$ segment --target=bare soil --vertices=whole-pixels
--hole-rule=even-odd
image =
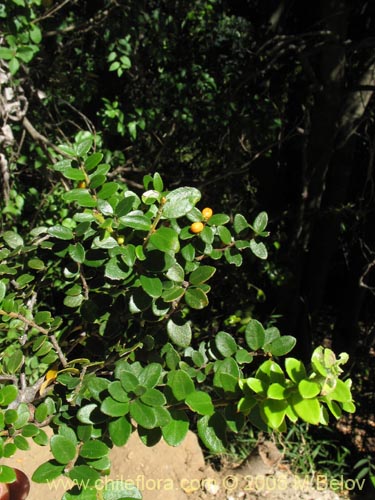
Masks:
[[[271,499],[276,500],[338,500],[342,497],[329,489],[329,484],[324,483],[324,478],[319,478],[318,489],[313,487],[311,478],[298,478],[289,471],[276,447],[271,442],[263,441],[244,463],[238,466],[225,466],[218,472],[205,463],[202,451],[195,434],[189,432],[184,442],[178,448],[172,448],[162,441],[149,449],[139,439],[136,433],[132,435],[125,447],[111,450],[112,469],[109,476],[103,478],[103,485],[109,480],[125,480],[139,488],[143,496],[143,500],[234,500],[238,499],[247,500]],[[28,452],[21,452],[2,462],[22,470],[30,477],[38,465],[51,458],[49,447],[40,447],[33,444]],[[28,500],[60,500],[63,494],[70,486],[69,480],[62,478],[57,480],[52,484],[40,484],[32,483]]]

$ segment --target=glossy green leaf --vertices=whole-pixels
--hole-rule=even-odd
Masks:
[[[172,228],[165,227],[161,227],[154,232],[153,232],[149,240],[151,245],[157,249],[161,251],[166,252],[176,253],[180,250],[180,245],[178,235]]]
[[[85,173],[81,170],[77,168],[70,167],[66,167],[62,172],[63,176],[68,179],[77,181],[86,179],[86,177]]]
[[[296,383],[300,382],[302,379],[306,378],[306,370],[304,365],[303,362],[297,359],[293,358],[286,358],[285,361],[285,366],[287,373],[291,380],[295,382]]]
[[[175,323],[171,318],[167,324],[167,330],[169,337],[174,344],[181,347],[189,347],[192,337],[191,324],[188,322],[181,324]]]
[[[113,280],[122,280],[126,279],[129,275],[129,270],[125,268],[123,264],[119,261],[117,257],[112,257],[105,265],[105,276],[110,279]]]
[[[253,227],[254,229],[257,233],[261,233],[266,229],[268,222],[268,215],[266,212],[262,212],[257,215],[257,216],[253,223]]]
[[[40,465],[34,472],[31,479],[37,483],[46,483],[52,481],[58,477],[63,473],[65,466],[53,460],[49,460],[49,461]]]
[[[107,455],[109,453],[109,449],[107,445],[101,441],[97,440],[92,440],[84,443],[81,447],[79,453],[83,457],[89,459],[97,459]]]
[[[176,263],[170,268],[169,268],[166,274],[166,277],[170,280],[175,282],[180,283],[184,280],[185,273],[183,268],[177,263]]]
[[[220,354],[225,357],[229,357],[236,353],[238,347],[233,337],[229,334],[225,332],[221,331],[215,337],[215,345]]]
[[[77,419],[82,423],[86,424],[90,424],[94,423],[94,420],[92,420],[91,414],[95,411],[97,410],[98,406],[97,404],[93,403],[80,407],[77,413]]]
[[[18,390],[16,386],[12,385],[6,385],[0,389],[0,405],[4,407],[6,407],[10,405],[16,399],[18,394]]]
[[[151,223],[150,219],[143,214],[143,212],[137,210],[131,212],[126,215],[119,218],[120,222],[125,226],[136,230],[145,231],[149,231],[151,227]]]
[[[157,423],[157,419],[152,407],[145,404],[140,400],[136,399],[130,403],[130,415],[138,424],[147,429],[151,429],[155,427]]]
[[[164,439],[168,445],[173,446],[178,446],[182,443],[186,436],[188,432],[189,428],[189,419],[184,411],[176,410],[172,410],[170,413],[171,417],[171,421],[166,425],[162,427],[162,434]]]
[[[73,245],[70,245],[68,250],[69,254],[73,261],[74,261],[81,264],[85,261],[85,250],[82,244],[81,243],[77,243]]]
[[[134,484],[129,481],[113,480],[114,481],[107,482],[105,487],[102,492],[103,496],[103,500],[140,500],[143,498],[141,493]]]
[[[87,465],[75,465],[74,468],[69,471],[68,476],[73,481],[77,484],[85,484],[87,488],[87,486],[96,486],[100,480],[100,476],[99,472],[92,468]]]
[[[261,323],[255,319],[251,319],[247,325],[245,332],[245,336],[246,342],[249,347],[255,351],[263,347],[265,340],[265,332],[263,327]]]
[[[52,453],[54,458],[61,464],[67,464],[73,460],[76,455],[76,448],[72,442],[67,438],[63,436],[59,435],[55,435],[51,437],[50,444]]]
[[[76,202],[79,206],[84,207],[96,207],[98,201],[93,197],[88,189],[77,188],[69,191],[63,195],[64,200],[69,203],[72,202]]]
[[[202,391],[196,391],[191,393],[186,397],[185,401],[191,410],[201,415],[212,415],[215,409],[210,396],[206,393]]]
[[[267,397],[274,400],[285,400],[286,398],[286,388],[285,386],[278,383],[273,383],[268,387],[267,392]]]
[[[218,236],[219,236],[223,244],[228,245],[230,244],[232,240],[232,236],[229,230],[224,226],[219,226],[217,229]]]
[[[139,383],[144,386],[148,388],[152,388],[158,384],[162,375],[162,368],[161,364],[157,363],[151,363],[145,367],[142,371],[139,376]]]
[[[199,288],[190,287],[186,289],[185,296],[185,300],[188,305],[189,306],[194,309],[198,309],[199,310],[205,308],[208,304],[208,298],[205,292]]]
[[[144,403],[150,406],[162,406],[166,404],[166,399],[162,392],[154,388],[149,388],[145,393],[140,396],[140,400]]]
[[[16,479],[16,474],[14,468],[8,466],[4,464],[0,464],[0,483],[11,483],[15,481]],[[5,497],[5,500],[7,500],[7,497]]]
[[[263,242],[257,242],[253,239],[251,240],[250,241],[250,248],[254,255],[260,259],[265,260],[268,256],[268,252],[266,247]]]
[[[6,366],[8,374],[14,374],[18,372],[18,371],[21,367],[23,363],[23,352],[19,349],[17,349],[10,357],[6,362]]]
[[[211,226],[221,226],[229,222],[230,221],[230,217],[226,214],[222,214],[218,213],[213,215],[208,219],[207,224],[209,224]]]
[[[51,227],[48,229],[48,234],[58,239],[65,240],[70,240],[74,238],[74,235],[71,229],[60,225],[56,225]]]
[[[274,429],[278,429],[282,424],[284,420],[288,404],[285,400],[266,399],[260,403],[260,412],[263,419],[266,424],[270,427]]]
[[[197,423],[197,428],[199,437],[207,448],[214,453],[225,453],[227,446],[225,431],[226,425],[225,420],[217,413],[211,416],[207,415],[200,418]]]
[[[140,278],[141,285],[144,291],[150,296],[154,298],[157,298],[161,296],[163,291],[163,286],[161,280],[158,278],[153,277],[149,277],[145,275],[141,275]]]
[[[86,158],[85,163],[84,161],[85,169],[88,171],[90,171],[94,168],[100,163],[103,158],[103,153],[97,152],[96,152]]]
[[[191,187],[181,187],[169,192],[166,196],[166,201],[163,207],[163,213],[164,217],[173,219],[181,217],[185,215],[192,210],[192,209],[201,198],[201,194],[199,190],[195,188]]]
[[[294,347],[296,343],[296,339],[294,337],[287,335],[285,335],[278,338],[273,341],[272,342],[269,348],[269,350],[273,356],[282,356],[290,352]]]
[[[298,384],[298,390],[301,396],[305,399],[313,398],[319,394],[321,390],[321,387],[319,383],[312,381],[314,380],[302,379]]]
[[[92,139],[87,138],[80,141],[76,146],[75,144],[75,149],[77,156],[81,157],[86,155],[88,152],[92,147],[93,143]]]
[[[13,231],[4,231],[6,232],[2,233],[2,238],[3,238],[5,242],[10,248],[15,249],[24,245],[24,242],[22,237],[17,233]]]
[[[290,401],[293,409],[300,418],[306,422],[314,425],[318,425],[320,421],[320,405],[318,399],[314,398],[310,399],[304,399],[298,394],[293,394],[293,395]]]
[[[238,234],[247,229],[248,229],[249,225],[246,219],[243,215],[239,214],[236,214],[234,218],[234,224],[233,224],[235,232]]]
[[[106,397],[102,403],[100,408],[101,412],[105,414],[113,417],[117,417],[122,416],[128,413],[129,409],[129,403],[127,402],[121,402],[117,401],[110,397]]]
[[[179,370],[172,370],[167,374],[168,385],[171,389],[174,396],[178,401],[185,400],[188,395],[195,391],[195,387],[193,382],[191,378],[185,371]]]
[[[189,282],[193,285],[198,285],[205,282],[211,278],[214,274],[216,272],[216,268],[212,266],[208,266],[202,265],[195,270],[190,274],[189,278]]]
[[[350,389],[346,383],[339,379],[337,379],[336,385],[333,391],[329,393],[329,398],[336,401],[343,403],[351,402],[352,398]]]
[[[132,430],[132,425],[126,417],[121,417],[115,420],[111,420],[108,425],[109,434],[114,445],[119,446],[124,446],[128,440],[131,434]]]

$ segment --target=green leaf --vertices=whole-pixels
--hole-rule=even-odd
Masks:
[[[250,241],[250,248],[254,255],[259,258],[263,260],[267,259],[268,255],[267,249],[263,242],[257,242],[253,239],[251,240]]]
[[[168,193],[166,196],[166,201],[163,207],[163,216],[169,219],[178,218],[184,216],[192,210],[192,209],[201,198],[201,194],[199,190],[195,188],[191,187],[181,187]]]
[[[77,181],[86,179],[86,177],[85,173],[81,170],[77,168],[70,167],[66,167],[62,172],[63,176],[68,179]]]
[[[98,153],[94,153],[86,158],[85,163],[84,162],[86,171],[90,171],[94,168],[100,163],[103,158],[103,153],[97,152]]]
[[[178,446],[182,443],[186,436],[188,432],[189,428],[189,419],[184,411],[176,410],[172,410],[170,413],[171,417],[171,421],[166,425],[162,427],[162,434],[164,439],[168,445],[173,446]]]
[[[178,401],[185,400],[188,395],[195,391],[195,387],[193,382],[191,378],[185,371],[179,370],[173,370],[168,373],[167,379],[168,381],[168,385],[171,389],[173,394]]]
[[[141,493],[135,485],[131,484],[131,481],[114,480],[106,483],[105,489],[103,491],[103,500],[140,500],[143,498]],[[98,498],[97,496],[94,498]]]
[[[86,138],[88,139],[84,139],[81,141],[76,145],[75,144],[75,149],[77,156],[81,157],[85,156],[92,147],[93,143],[92,139]]]
[[[50,444],[52,453],[57,462],[61,464],[67,464],[73,460],[76,455],[76,448],[72,441],[64,436],[59,435],[55,435],[51,437]]]
[[[15,249],[19,247],[24,245],[24,242],[22,237],[17,233],[13,231],[5,231],[2,235],[3,238],[6,243],[10,248]]]
[[[249,347],[255,351],[263,347],[265,340],[265,332],[263,327],[261,323],[255,319],[251,319],[247,325],[245,332],[245,336],[246,342]]]
[[[91,440],[86,442],[81,446],[79,454],[83,457],[89,459],[98,459],[109,454],[109,449],[107,445],[101,441],[97,440]]]
[[[161,227],[155,231],[151,236],[149,241],[155,248],[161,251],[166,252],[176,253],[180,250],[180,245],[178,235],[173,229],[165,227]]]
[[[159,192],[162,192],[164,188],[164,185],[161,177],[159,173],[157,172],[156,171],[153,177],[153,185],[155,190]]]
[[[117,192],[120,187],[119,183],[112,181],[114,182],[107,182],[103,184],[100,190],[97,195],[99,200],[106,200],[110,198]]]
[[[186,302],[191,308],[200,310],[201,309],[205,308],[208,304],[208,300],[207,296],[205,292],[199,288],[194,288],[190,287],[186,289],[185,296],[185,300]]]
[[[108,390],[111,396],[117,401],[121,402],[125,402],[125,403],[129,401],[129,397],[127,393],[125,391],[120,381],[117,380],[113,382],[108,386]]]
[[[147,390],[144,394],[140,396],[140,400],[144,403],[150,406],[162,406],[166,404],[166,399],[164,395],[158,390],[153,388]]]
[[[207,415],[200,418],[197,424],[198,434],[200,438],[204,444],[208,449],[214,453],[225,453],[227,448],[225,432],[226,425],[225,420],[217,413],[211,416]]]
[[[208,219],[207,224],[211,226],[221,226],[229,222],[230,221],[230,217],[226,214],[222,214],[218,213],[219,214],[215,214]]]
[[[270,427],[274,429],[278,429],[282,424],[284,420],[288,404],[285,400],[266,399],[260,403],[259,407],[261,416],[265,423]]]
[[[290,352],[294,347],[296,343],[296,339],[294,337],[287,335],[278,338],[273,341],[269,347],[269,350],[273,356],[282,356]]]
[[[298,394],[296,393],[292,395],[290,402],[294,411],[300,418],[306,422],[314,425],[318,425],[320,421],[320,404],[317,398],[308,399],[304,399]]]
[[[0,466],[0,483],[11,483],[15,481],[17,477],[15,471],[15,469],[6,465],[2,464]],[[5,500],[9,497],[4,496]],[[4,493],[2,489],[2,491],[2,496]]]
[[[301,381],[302,379],[306,378],[306,370],[304,365],[303,362],[294,358],[286,358],[285,361],[285,367],[288,375],[293,382],[297,383]]]
[[[149,231],[151,228],[151,223],[150,219],[143,214],[143,212],[137,210],[129,213],[119,218],[120,223],[125,226],[136,230],[145,231]]]
[[[97,201],[90,193],[88,189],[77,188],[71,190],[63,195],[63,199],[68,203],[73,202],[77,202],[78,206],[85,207],[91,208],[96,207]]]
[[[121,417],[117,419],[110,421],[108,425],[109,434],[114,445],[119,446],[124,446],[128,440],[131,434],[132,430],[132,426],[128,419],[124,417]]]
[[[226,248],[224,254],[225,257],[228,263],[231,264],[235,265],[237,267],[241,266],[243,261],[242,255],[238,252],[238,250],[231,248]]]
[[[215,409],[210,396],[206,393],[201,391],[196,391],[191,393],[186,397],[185,401],[191,410],[201,415],[212,415]]]
[[[15,50],[7,47],[0,47],[0,59],[9,60],[11,60],[14,56]]]
[[[157,363],[151,363],[145,367],[142,371],[139,376],[139,383],[144,386],[148,388],[152,388],[157,385],[162,375],[162,368],[161,364]]]
[[[10,357],[7,361],[6,363],[7,371],[9,374],[15,374],[21,367],[23,363],[23,352],[19,349],[17,349]]]
[[[91,414],[98,408],[98,404],[93,403],[80,407],[77,413],[77,418],[81,423],[88,424],[93,424],[94,422],[91,418]]]
[[[188,322],[181,324],[175,323],[171,318],[167,324],[167,330],[169,338],[171,339],[173,343],[181,347],[189,347],[192,337],[191,324]]]
[[[225,245],[229,245],[232,241],[232,236],[229,230],[224,226],[219,226],[217,229],[218,236],[219,236],[221,240]]]
[[[329,393],[329,399],[337,401],[343,403],[351,402],[352,398],[350,389],[346,383],[339,379],[337,379],[336,384],[336,385],[333,391]]]
[[[77,243],[73,245],[70,245],[68,250],[69,254],[73,261],[74,261],[81,264],[85,261],[85,250],[81,243]]]
[[[215,338],[215,345],[220,354],[225,357],[229,357],[236,353],[238,347],[235,341],[231,335],[225,332],[219,331]]]
[[[193,285],[197,285],[205,282],[211,278],[214,274],[216,272],[216,268],[212,266],[200,266],[190,274],[189,278],[189,282]]]
[[[101,412],[105,414],[110,416],[115,417],[123,416],[128,413],[129,409],[129,403],[127,402],[119,402],[110,397],[106,397],[102,403],[100,408]]]
[[[273,383],[268,387],[267,392],[267,397],[274,400],[285,400],[286,396],[286,388],[285,386],[278,383]]]
[[[169,280],[179,283],[180,283],[184,280],[185,272],[184,274],[184,269],[177,263],[176,263],[167,271],[166,276]]]
[[[321,390],[320,384],[312,380],[304,379],[299,382],[298,386],[298,390],[300,394],[304,399],[308,399],[313,398],[319,394]]]
[[[112,280],[123,280],[127,278],[129,276],[130,270],[124,270],[124,265],[119,262],[117,257],[112,257],[105,265],[105,277],[106,277]]]
[[[257,216],[253,223],[253,227],[256,233],[261,233],[266,229],[268,222],[268,215],[266,212],[262,212],[257,215]]]
[[[9,70],[12,75],[15,75],[17,72],[20,66],[20,63],[17,57],[13,57],[9,62],[8,64]]]
[[[6,294],[6,287],[5,283],[1,281],[0,284],[0,303],[3,300]]]
[[[76,466],[68,473],[68,477],[76,483],[74,484],[83,484],[87,487],[88,486],[96,486],[100,480],[100,476],[99,472],[92,468],[86,465],[80,465]]]
[[[46,483],[52,481],[62,474],[65,466],[60,464],[53,460],[47,462],[40,465],[34,472],[31,479],[37,483]]]
[[[65,240],[70,240],[74,238],[74,235],[71,229],[60,225],[56,225],[51,227],[48,229],[48,234],[58,239]]]
[[[244,230],[248,229],[249,225],[246,219],[243,215],[239,214],[236,214],[234,218],[234,222],[233,226],[236,233],[238,234],[242,232]]]
[[[161,280],[158,278],[154,278],[143,275],[140,276],[140,281],[143,289],[148,295],[154,298],[157,298],[161,296],[163,291],[163,286]]]
[[[18,394],[18,390],[16,386],[12,385],[7,385],[3,387],[2,387],[0,391],[0,405],[5,407],[9,406],[12,402],[16,400]]]
[[[138,424],[147,429],[153,429],[157,424],[157,420],[156,415],[152,407],[149,406],[136,399],[130,403],[130,415]]]

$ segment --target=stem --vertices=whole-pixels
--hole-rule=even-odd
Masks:
[[[165,198],[163,197],[160,202],[160,205],[157,213],[149,232],[144,240],[143,244],[143,248],[146,248],[148,242],[151,236],[155,231],[156,227],[158,224],[162,216],[162,213],[165,202]]]

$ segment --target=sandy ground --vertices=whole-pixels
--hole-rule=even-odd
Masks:
[[[175,449],[161,441],[156,446],[147,448],[134,432],[125,447],[111,450],[112,469],[109,476],[103,478],[103,482],[116,479],[129,481],[138,487],[143,496],[143,500],[206,500],[210,499],[225,500],[258,500],[262,499],[285,500],[339,500],[339,496],[329,489],[323,478],[319,486],[319,490],[312,488],[310,481],[296,478],[285,467],[281,467],[277,459],[273,460],[269,449],[254,455],[240,468],[223,470],[219,473],[206,465],[196,436],[192,433],[188,434],[183,444]],[[1,462],[22,469],[30,478],[37,466],[52,457],[48,447],[40,447],[31,443],[31,449],[27,452],[19,452],[10,459],[6,459]],[[32,483],[28,500],[60,500],[69,485],[69,480],[62,478],[56,480],[53,485]]]

